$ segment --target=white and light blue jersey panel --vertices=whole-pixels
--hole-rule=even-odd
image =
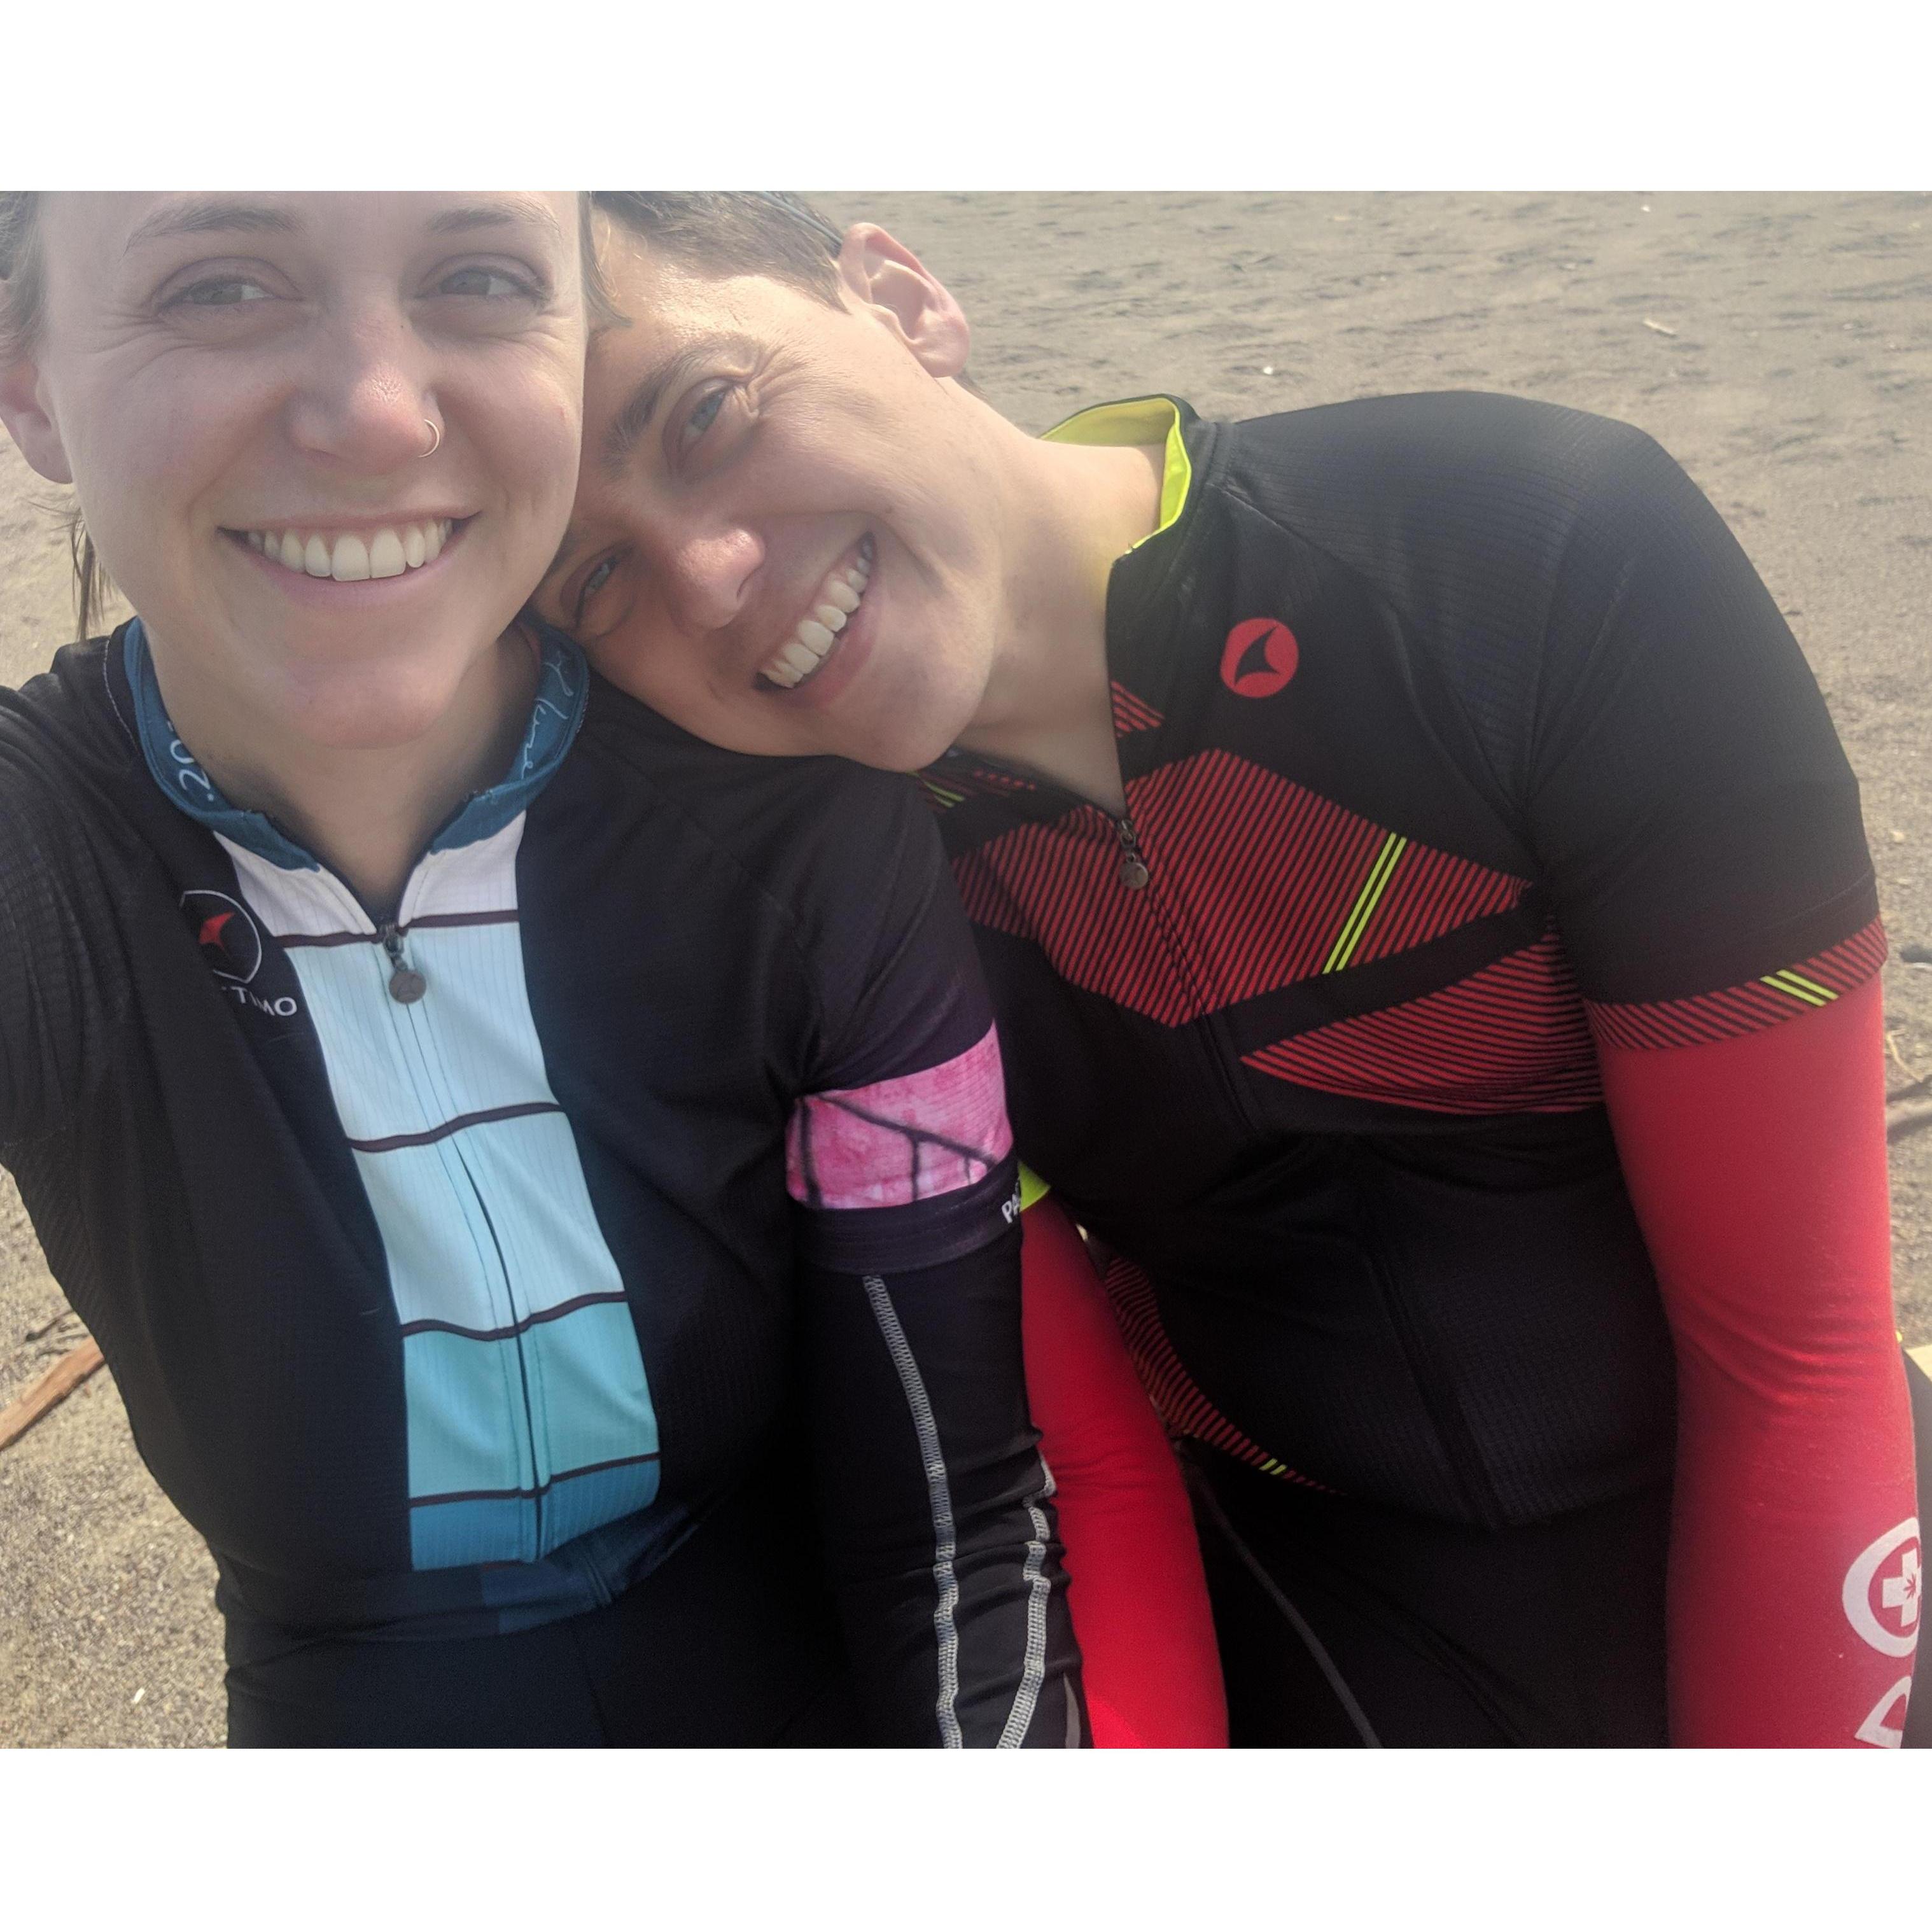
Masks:
[[[412,1559],[418,1569],[538,1559],[568,1540],[651,1503],[658,1481],[657,1424],[622,1280],[593,1214],[573,1134],[550,1088],[529,1004],[516,903],[516,859],[525,820],[520,813],[488,837],[428,854],[410,880],[398,922],[409,964],[426,982],[422,998],[406,1004],[390,996],[391,964],[374,923],[326,868],[286,868],[223,836],[245,897],[295,966],[322,1052],[334,1104],[382,1237],[404,1348]]]

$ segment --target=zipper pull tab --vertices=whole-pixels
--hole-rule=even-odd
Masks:
[[[402,934],[394,922],[386,922],[380,929],[380,941],[393,968],[388,985],[391,998],[399,1004],[408,1005],[420,1001],[426,992],[428,982],[422,974],[407,965],[404,957]]]
[[[1150,873],[1138,847],[1138,835],[1130,818],[1123,817],[1114,822],[1122,849],[1118,875],[1122,886],[1129,891],[1140,891],[1149,884]]]

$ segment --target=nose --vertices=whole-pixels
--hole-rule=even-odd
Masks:
[[[295,439],[304,450],[358,474],[386,475],[425,454],[438,415],[428,387],[425,354],[399,305],[377,299],[334,320],[308,365],[291,423]]]
[[[695,631],[719,631],[730,624],[744,608],[753,579],[765,560],[765,544],[757,532],[741,522],[730,520],[668,532],[660,566],[672,610],[686,628]]]

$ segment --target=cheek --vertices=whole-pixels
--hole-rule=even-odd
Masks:
[[[542,450],[546,481],[552,488],[561,485],[567,493],[574,492],[583,427],[581,368],[572,366],[552,371],[531,396],[522,430],[534,450]]]
[[[500,363],[470,372],[462,395],[449,397],[450,414],[466,418],[472,437],[506,498],[566,518],[575,484],[581,429],[580,372],[565,358],[534,368]]]
[[[158,398],[135,388],[116,397],[116,406],[91,416],[74,430],[63,426],[80,514],[106,572],[127,596],[160,607],[207,558],[217,518],[210,506],[247,462],[251,444],[217,395],[202,409],[174,391]]]
[[[134,519],[130,536],[155,523],[154,513],[191,502],[197,493],[220,482],[248,454],[248,422],[232,398],[217,388],[205,395],[176,383],[157,388],[129,386],[115,396],[112,406],[88,412],[76,434],[68,433],[66,440],[79,490],[91,522],[106,523],[115,506],[143,506],[147,514]]]

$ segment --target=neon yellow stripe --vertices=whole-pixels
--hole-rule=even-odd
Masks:
[[[1323,967],[1324,973],[1336,971],[1346,965],[1359,940],[1360,933],[1386,880],[1392,844],[1398,843],[1394,834],[1388,835]]]
[[[1018,1171],[1022,1212],[1024,1212],[1048,1196],[1051,1190],[1050,1185],[1022,1162]]]
[[[1824,988],[1813,988],[1808,982],[1800,981],[1796,984],[1787,983],[1787,975],[1780,974],[1762,976],[1762,982],[1787,995],[1814,1007],[1822,1006],[1837,997]]]
[[[1381,898],[1407,842],[1405,837],[1392,833],[1387,836],[1364,886],[1322,970],[1325,974],[1340,970],[1347,964]]]
[[[1191,488],[1192,465],[1181,431],[1180,408],[1171,397],[1155,396],[1101,405],[1082,411],[1046,431],[1040,440],[1089,446],[1136,446],[1165,442],[1164,470],[1159,524],[1150,536],[1160,535],[1180,515]]]
[[[1838,994],[1827,986],[1819,986],[1816,980],[1807,980],[1804,974],[1788,966],[1778,977],[1785,982],[1785,986],[1800,986],[1822,999],[1838,999]]]
[[[949,807],[961,802],[964,795],[945,788],[928,780],[922,780],[925,788],[936,800]]]

